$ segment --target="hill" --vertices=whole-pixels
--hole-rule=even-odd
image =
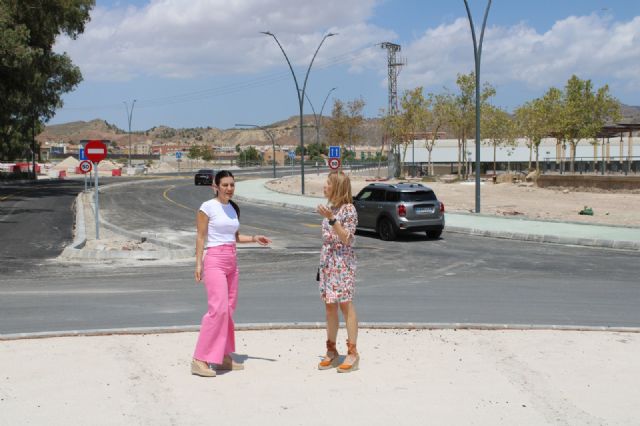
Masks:
[[[221,129],[210,127],[184,128],[176,129],[161,125],[142,132],[133,132],[130,139],[134,143],[145,143],[154,142],[182,144],[192,144],[207,143],[230,147],[252,145],[266,146],[271,145],[271,140],[263,130],[255,128],[239,128]],[[44,131],[36,138],[41,142],[47,141],[64,142],[76,144],[82,140],[93,139],[103,139],[110,140],[119,145],[127,144],[130,138],[127,132],[101,119],[95,119],[87,122],[79,121],[62,124],[46,126]],[[276,144],[283,146],[292,146],[297,144],[299,139],[299,116],[292,116],[287,119],[264,126],[272,133]],[[366,119],[358,131],[361,143],[373,146],[378,146],[383,138],[379,118]],[[622,121],[629,122],[640,122],[640,106],[632,106],[621,104]],[[305,141],[312,143],[316,141],[315,119],[313,115],[305,115],[303,121],[305,128]],[[447,132],[446,138],[453,138],[453,135]],[[322,117],[323,122],[329,117]]]

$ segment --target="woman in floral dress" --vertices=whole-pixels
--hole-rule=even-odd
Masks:
[[[341,172],[330,172],[324,187],[324,195],[329,202],[329,206],[321,205],[317,207],[318,213],[324,217],[322,224],[322,244],[319,275],[319,284],[321,296],[325,304],[327,324],[326,356],[318,365],[320,371],[337,367],[338,372],[343,373],[358,370],[359,356],[356,348],[358,329],[358,323],[353,298],[355,287],[356,257],[353,249],[357,219],[357,213],[352,202],[351,186],[349,177]],[[338,305],[342,313],[347,327],[347,355],[342,364],[339,364],[339,354],[336,348],[336,340],[339,326]]]

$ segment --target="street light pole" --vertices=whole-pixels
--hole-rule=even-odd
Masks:
[[[470,25],[474,49],[476,105],[476,163],[475,171],[476,175],[475,184],[475,191],[476,199],[475,212],[480,214],[480,113],[480,69],[482,46],[485,28],[488,15],[491,4],[491,0],[488,1],[485,11],[479,42],[477,44],[474,24],[468,4],[468,0],[464,0],[465,5]]]
[[[311,107],[313,112],[316,125],[316,131],[317,135],[316,142],[319,147],[320,143],[320,129],[322,118],[322,113],[329,96],[333,91],[337,89],[337,87],[332,87],[329,91],[325,97],[319,114],[316,114],[312,103],[308,95],[306,93],[305,95]]]
[[[314,117],[315,124],[316,130],[316,143],[320,144],[319,143],[319,130],[318,115],[317,115],[314,107],[307,93],[305,93],[305,96],[308,102],[311,107]]]
[[[270,139],[272,143],[273,155],[272,159],[273,167],[273,177],[276,178],[276,170],[275,147],[275,142],[274,137],[270,130],[262,126],[253,124],[235,124],[236,127],[249,127],[258,128],[262,130],[267,134]]]
[[[307,69],[302,89],[300,89],[297,78],[290,61],[283,47],[275,35],[268,31],[263,31],[261,33],[272,37],[278,45],[286,60],[292,74],[296,88],[297,97],[299,106],[300,122],[300,136],[301,158],[301,192],[303,196],[305,194],[304,185],[305,178],[304,175],[304,140],[303,117],[303,110],[306,87],[310,70],[317,54],[324,41],[329,37],[336,35],[336,33],[328,33],[324,36],[316,49]]]
[[[134,99],[131,106],[131,110],[129,110],[127,101],[122,101],[125,105],[126,110],[128,119],[128,137],[129,141],[128,160],[128,167],[131,168],[131,124],[133,111],[136,101],[136,99]]]

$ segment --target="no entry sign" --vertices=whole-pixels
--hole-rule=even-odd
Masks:
[[[98,140],[90,140],[85,146],[85,154],[88,159],[92,162],[97,164],[98,163],[105,158],[107,154],[107,150],[106,146],[102,141]]]
[[[334,170],[338,169],[340,166],[341,162],[339,158],[331,158],[330,160],[329,158],[328,164],[331,169]]]
[[[81,172],[81,173],[85,174],[90,172],[92,169],[92,164],[90,161],[86,160],[79,162],[79,168]]]

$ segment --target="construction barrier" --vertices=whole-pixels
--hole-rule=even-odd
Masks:
[[[122,175],[121,172],[122,169],[112,169],[112,176],[120,176]]]

